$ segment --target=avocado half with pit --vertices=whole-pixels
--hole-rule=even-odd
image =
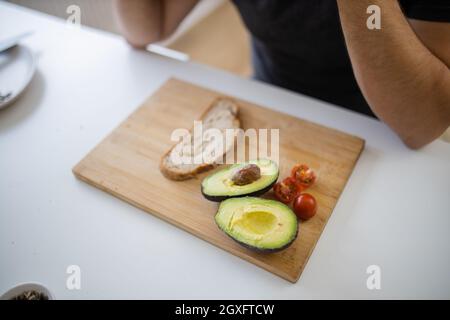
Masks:
[[[234,240],[246,247],[255,251],[268,253],[282,250],[290,246],[296,238],[298,233],[298,221],[296,216],[290,208],[281,202],[253,197],[243,197],[227,199],[220,204],[218,211],[215,216],[215,221],[219,228]]]
[[[260,159],[247,162],[236,164],[212,174],[203,180],[201,186],[201,190],[204,197],[211,201],[219,202],[229,198],[247,196],[259,196],[269,191],[278,179],[279,171],[278,165],[274,161],[266,159]],[[237,184],[233,179],[240,170],[250,166],[257,166],[259,170],[258,178],[252,182],[242,185]]]

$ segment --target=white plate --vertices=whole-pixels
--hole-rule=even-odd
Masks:
[[[11,92],[11,96],[6,100],[2,102],[0,100],[0,109],[4,108],[14,102],[26,88],[30,82],[36,70],[36,62],[35,57],[29,48],[21,45],[18,45],[0,53],[0,95],[5,95]]]

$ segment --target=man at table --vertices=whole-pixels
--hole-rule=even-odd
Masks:
[[[440,136],[450,126],[450,0],[293,0],[289,1],[269,0],[233,0],[252,36],[253,61],[255,78],[330,102],[367,115],[376,116],[387,124],[409,148],[420,148]],[[143,48],[148,44],[164,39],[171,35],[199,0],[115,0],[115,8],[122,31],[129,43],[137,48]],[[372,29],[367,21],[374,5],[381,9],[379,25]]]

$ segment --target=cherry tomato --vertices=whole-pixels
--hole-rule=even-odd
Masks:
[[[273,188],[276,198],[280,201],[286,204],[288,204],[292,202],[292,201],[301,191],[299,184],[291,177],[287,177],[281,182],[276,183]]]
[[[304,193],[295,198],[293,205],[293,208],[295,213],[298,217],[299,218],[305,220],[309,219],[315,215],[317,211],[317,204],[316,200],[312,195],[305,193]]]
[[[309,187],[314,183],[316,179],[316,175],[315,172],[306,165],[302,164],[298,164],[293,167],[293,168],[291,172],[291,176],[304,188],[308,188]]]

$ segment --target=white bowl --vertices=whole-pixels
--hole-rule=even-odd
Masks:
[[[41,284],[37,283],[22,283],[12,288],[5,293],[0,297],[0,300],[10,300],[15,297],[27,291],[36,291],[40,293],[42,293],[48,297],[48,300],[54,300],[54,299],[51,293],[46,287]]]

